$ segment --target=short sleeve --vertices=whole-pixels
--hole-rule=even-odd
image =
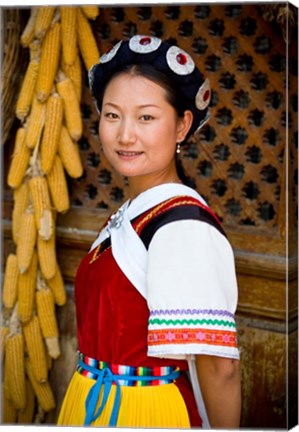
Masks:
[[[148,355],[157,357],[184,358],[190,354],[206,354],[232,358],[239,358],[236,334],[235,314],[238,294],[233,251],[228,239],[214,227],[208,223],[197,220],[184,220],[169,223],[160,228],[153,237],[149,246],[148,253],[147,284],[147,299],[150,312],[148,327]]]

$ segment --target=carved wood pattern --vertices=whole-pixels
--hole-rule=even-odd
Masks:
[[[287,136],[286,101],[286,44],[280,29],[265,21],[258,5],[212,5],[134,7],[103,7],[93,27],[101,54],[120,39],[127,38],[137,33],[154,35],[178,44],[191,53],[201,71],[210,79],[213,90],[210,121],[182,150],[183,165],[199,191],[224,223],[234,227],[249,226],[277,230],[279,225],[284,226],[285,209],[279,208],[285,192],[283,182],[285,149]],[[112,170],[101,150],[97,132],[98,115],[88,89],[86,77],[82,107],[85,127],[80,146],[85,169],[81,179],[70,182],[73,205],[112,211],[127,197],[127,182]],[[297,72],[294,59],[290,58],[288,79],[290,86],[289,102],[290,150],[290,180],[293,188],[294,212],[296,208],[297,149],[296,130]]]

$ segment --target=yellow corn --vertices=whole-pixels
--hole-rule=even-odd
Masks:
[[[35,27],[35,23],[37,12],[37,8],[32,6],[29,19],[22,33],[20,38],[21,44],[24,47],[28,47],[33,40],[34,38]]]
[[[36,295],[37,314],[42,332],[44,338],[53,337],[58,337],[59,335],[58,327],[56,318],[55,313],[55,307],[53,295],[49,288],[44,288],[37,290]]]
[[[47,283],[48,286],[51,290],[54,298],[54,302],[58,305],[61,306],[65,304],[67,299],[66,292],[63,280],[59,266],[57,264],[56,271],[54,277],[48,280]]]
[[[38,100],[44,103],[49,96],[52,90],[54,81],[58,67],[60,52],[60,22],[56,22],[47,32],[42,45],[41,57],[39,70],[36,87],[37,95]]]
[[[30,362],[32,366],[32,370],[36,380],[41,383],[46,382],[48,377],[48,370],[47,365],[46,354],[43,340],[38,318],[35,314],[29,322],[24,325],[23,328],[24,335],[29,357]]]
[[[24,410],[22,410],[18,411],[17,416],[17,423],[20,424],[29,424],[33,423],[33,421],[35,410],[35,395],[34,390],[31,383],[27,377],[26,378],[26,406]]]
[[[16,114],[17,118],[23,122],[29,113],[36,83],[38,73],[39,63],[38,59],[32,59],[29,63],[24,77],[18,97],[16,104]]]
[[[49,288],[43,288],[37,291],[36,296],[37,314],[39,319],[40,325],[45,342],[50,356],[55,359],[59,357],[60,353],[59,343],[58,338],[59,334],[57,322],[55,314],[55,307],[53,295]]]
[[[18,282],[18,300],[17,304],[18,308],[18,316],[21,322],[24,323],[28,322],[31,319],[34,307],[35,293],[36,286],[37,280],[37,267],[38,263],[37,256],[36,252],[34,251],[30,265],[28,269],[25,273],[19,275]]]
[[[77,8],[77,34],[78,44],[86,69],[89,70],[93,65],[99,61],[100,56],[97,44],[94,36],[92,30],[91,26],[81,9],[82,8]]]
[[[53,393],[50,385],[48,381],[41,383],[36,380],[33,367],[30,361],[26,361],[26,371],[29,379],[32,385],[39,404],[45,412],[48,412],[55,408],[56,405]]]
[[[25,174],[25,172],[28,166],[30,158],[30,151],[26,144],[26,132],[25,128],[21,127],[17,130],[14,151],[13,155],[8,174],[7,181],[8,185],[12,188],[17,188],[20,186]]]
[[[8,381],[10,392],[11,399],[16,409],[24,409],[26,405],[26,393],[25,374],[24,351],[24,341],[23,336],[20,332],[7,336],[5,353],[6,363],[5,361],[6,366],[5,373],[9,374],[8,375]]]
[[[77,97],[75,88],[70,78],[64,76],[57,84],[57,90],[63,100],[65,121],[68,130],[70,135],[73,140],[77,141],[82,137],[83,126],[81,112],[79,102]]]
[[[5,354],[4,360],[3,379],[3,394],[5,398],[11,401],[12,401],[12,397],[11,396],[9,378],[10,372],[9,368],[10,368],[6,355]]]
[[[18,280],[19,274],[17,256],[11,252],[7,257],[5,269],[3,286],[2,295],[2,299],[3,305],[7,308],[13,308],[16,302],[17,298],[17,294]]]
[[[44,128],[43,135],[41,143],[41,166],[42,170],[45,174],[49,173],[52,167],[54,160],[55,155],[57,151],[59,141],[63,115],[63,102],[60,96],[56,92],[48,98],[46,105],[45,123]]]
[[[95,5],[81,5],[81,7],[86,17],[89,19],[95,20],[99,14],[99,7]]]
[[[36,237],[37,233],[36,228],[35,218],[32,206],[29,206],[24,213],[20,225],[19,238],[17,246],[17,252],[18,268],[21,273],[25,273],[29,267],[31,262],[36,242]]]
[[[1,358],[1,362],[2,362],[4,355],[6,340],[6,338],[9,332],[9,330],[8,326],[4,325],[2,325],[0,331],[0,344]]]
[[[76,57],[74,63],[71,65],[66,64],[63,60],[61,65],[63,73],[69,78],[70,78],[75,88],[76,94],[79,102],[79,104],[81,100],[82,88],[82,75],[81,62],[80,57],[77,49]]]
[[[55,6],[39,6],[38,9],[35,22],[35,26],[34,30],[36,38],[41,39],[44,37],[51,25],[55,10]]]
[[[69,195],[68,190],[65,174],[61,160],[60,156],[57,154],[55,157],[54,165],[51,171],[48,175],[48,179],[49,187],[52,199],[54,205],[56,210],[60,213],[64,213],[69,209],[70,205]]]
[[[53,166],[50,172],[47,177],[48,179],[49,188],[53,203],[55,208],[58,212],[63,213],[67,211],[70,207],[70,203],[68,189],[65,175],[62,163],[60,157],[56,153]]]
[[[74,178],[78,178],[82,176],[83,172],[83,167],[80,156],[78,144],[73,141],[70,136],[66,127],[62,126],[61,130],[61,134],[58,148],[58,152],[60,156],[63,165],[70,177]]]
[[[33,205],[36,223],[39,234],[44,240],[48,240],[52,236],[53,228],[53,218],[51,210],[50,192],[49,192],[47,180],[44,176],[37,175],[29,179],[29,188]]]
[[[46,105],[42,103],[34,96],[33,99],[31,111],[28,120],[27,132],[26,141],[28,148],[32,149],[36,147],[40,140],[44,125],[45,117]]]
[[[12,401],[8,399],[7,398],[4,394],[3,396],[2,411],[2,420],[3,424],[12,424],[16,423],[17,417],[17,411]]]
[[[43,276],[46,280],[53,278],[55,274],[57,264],[56,253],[55,234],[53,231],[51,238],[48,240],[44,240],[38,235],[37,242],[37,249],[39,261],[40,269]]]
[[[12,237],[15,244],[17,244],[18,238],[19,229],[23,214],[29,203],[29,194],[28,181],[24,181],[19,187],[13,191],[13,196],[14,200],[12,216]]]
[[[75,62],[77,51],[76,28],[76,7],[68,6],[60,6],[61,24],[61,33],[62,51],[63,59],[66,64],[71,65]]]

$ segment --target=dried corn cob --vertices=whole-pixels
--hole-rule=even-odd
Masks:
[[[89,70],[93,65],[99,61],[100,56],[96,41],[93,35],[92,29],[90,24],[81,9],[82,8],[77,8],[77,34],[78,44],[86,69]]]
[[[38,100],[44,103],[51,93],[58,66],[59,61],[60,49],[60,23],[56,21],[52,28],[50,28],[45,37],[42,46],[40,65],[39,70],[36,87],[37,95]]]
[[[35,395],[34,390],[30,381],[26,376],[26,406],[24,410],[22,410],[18,411],[17,416],[17,423],[20,424],[31,424],[33,421],[35,409]]]
[[[64,113],[66,126],[72,139],[76,141],[80,139],[82,135],[83,127],[82,119],[79,102],[77,97],[75,88],[70,78],[67,77],[62,74],[61,79],[57,84],[57,90],[63,100],[64,108]]]
[[[37,264],[38,266],[37,255],[35,251],[34,251],[29,268],[25,273],[19,275],[18,282],[18,304],[17,302],[18,310],[18,315],[21,322],[24,323],[28,322],[32,316],[34,305],[36,284],[37,282]]]
[[[30,362],[32,366],[33,373],[36,380],[41,383],[46,382],[48,377],[48,373],[45,349],[41,331],[38,318],[35,314],[29,322],[24,325],[23,328],[24,335],[29,357]]]
[[[76,7],[68,6],[60,6],[61,24],[61,33],[62,51],[63,59],[66,64],[71,65],[75,62],[75,60],[77,53],[76,27]]]
[[[53,295],[49,288],[42,288],[36,292],[36,296],[37,314],[39,319],[41,330],[47,346],[49,355],[55,359],[59,357],[60,353],[59,343],[58,338],[59,334],[57,322],[55,314],[55,307]]]
[[[36,83],[38,73],[39,63],[38,59],[34,59],[29,62],[21,88],[18,97],[16,104],[16,114],[17,118],[23,122],[29,113]]]
[[[0,345],[1,357],[1,361],[3,360],[5,348],[6,340],[6,338],[9,332],[9,330],[8,326],[4,325],[1,326],[0,337]]]
[[[26,169],[27,169],[30,158],[30,151],[26,144],[26,129],[22,127],[18,129],[16,136],[14,151],[13,155],[8,174],[7,181],[8,185],[12,188],[17,188],[20,186],[25,174]]]
[[[32,149],[36,147],[40,140],[44,125],[45,120],[45,116],[46,106],[42,103],[34,96],[33,99],[30,115],[28,118],[28,123],[26,141],[28,148]]]
[[[65,175],[62,163],[60,158],[58,154],[55,155],[54,163],[52,169],[47,177],[48,179],[49,188],[53,203],[55,208],[58,212],[63,213],[69,209],[70,205],[68,189]]]
[[[51,25],[55,10],[55,6],[39,6],[38,9],[35,21],[34,33],[36,38],[41,39],[44,37]]]
[[[4,424],[12,424],[16,423],[17,417],[17,411],[12,401],[10,400],[4,395],[3,399],[2,410],[2,420]]]
[[[10,392],[9,373],[10,375],[9,369],[10,367],[7,358],[6,354],[4,357],[4,361],[3,380],[3,396],[8,400],[12,401],[11,392]]]
[[[15,189],[13,193],[14,203],[12,215],[12,237],[15,244],[17,244],[20,225],[22,218],[22,216],[29,203],[29,192],[28,181],[24,181],[17,189]]]
[[[41,166],[42,170],[45,174],[49,173],[52,167],[54,160],[54,158],[58,148],[63,115],[63,102],[60,96],[56,92],[48,98],[46,105],[46,109],[44,130],[42,139],[41,144]]]
[[[7,336],[5,353],[6,363],[5,374],[8,374],[8,381],[10,392],[11,399],[16,409],[24,409],[26,405],[26,395],[25,374],[24,351],[24,341],[23,336],[20,332]]]
[[[34,38],[35,27],[35,23],[37,12],[37,8],[32,6],[29,19],[21,35],[20,40],[23,47],[28,47],[33,40]]]
[[[12,253],[7,257],[4,276],[2,296],[2,300],[3,304],[6,308],[13,308],[17,300],[18,282],[19,273],[17,256]]]
[[[77,49],[76,57],[74,63],[71,65],[66,64],[62,59],[61,67],[64,74],[69,78],[70,78],[75,88],[76,94],[79,102],[79,104],[81,100],[82,88],[82,75],[81,62],[79,54]]]
[[[26,272],[30,265],[32,258],[36,242],[36,237],[37,233],[34,213],[32,205],[30,205],[23,214],[22,219],[20,225],[19,237],[17,247],[17,251],[18,269],[21,274]]]
[[[47,283],[48,286],[51,290],[54,298],[54,302],[58,305],[61,306],[65,304],[67,299],[66,292],[63,280],[59,266],[57,264],[56,271],[54,277],[48,280]]]
[[[49,240],[43,240],[39,235],[37,241],[37,247],[40,269],[43,276],[46,280],[50,279],[54,277],[56,271],[57,261],[56,257],[55,236],[54,232]]]
[[[35,216],[36,224],[39,234],[44,240],[48,240],[52,236],[53,228],[53,218],[51,210],[50,194],[49,192],[47,180],[44,176],[37,175],[33,177],[29,180],[29,188],[31,195],[34,211]]]
[[[62,161],[63,165],[70,177],[75,178],[79,178],[83,173],[83,168],[80,156],[78,144],[73,141],[70,136],[66,127],[62,126],[61,130],[61,134],[58,148],[58,152]]]
[[[29,379],[32,385],[39,404],[45,412],[49,412],[56,407],[55,401],[51,387],[48,381],[44,383],[41,383],[36,380],[33,367],[30,361],[26,361],[26,371]]]
[[[49,288],[44,288],[37,290],[36,295],[37,314],[42,332],[44,338],[53,337],[58,337],[59,335],[58,327],[55,314],[55,307],[53,295]]]
[[[95,20],[99,14],[99,7],[96,5],[81,5],[81,7],[85,16],[89,19]]]

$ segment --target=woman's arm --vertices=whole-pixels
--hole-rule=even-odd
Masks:
[[[241,408],[241,399],[240,370],[239,361],[234,359],[207,355],[197,355],[196,360],[197,372],[202,394],[211,428],[239,428],[240,424]]]

